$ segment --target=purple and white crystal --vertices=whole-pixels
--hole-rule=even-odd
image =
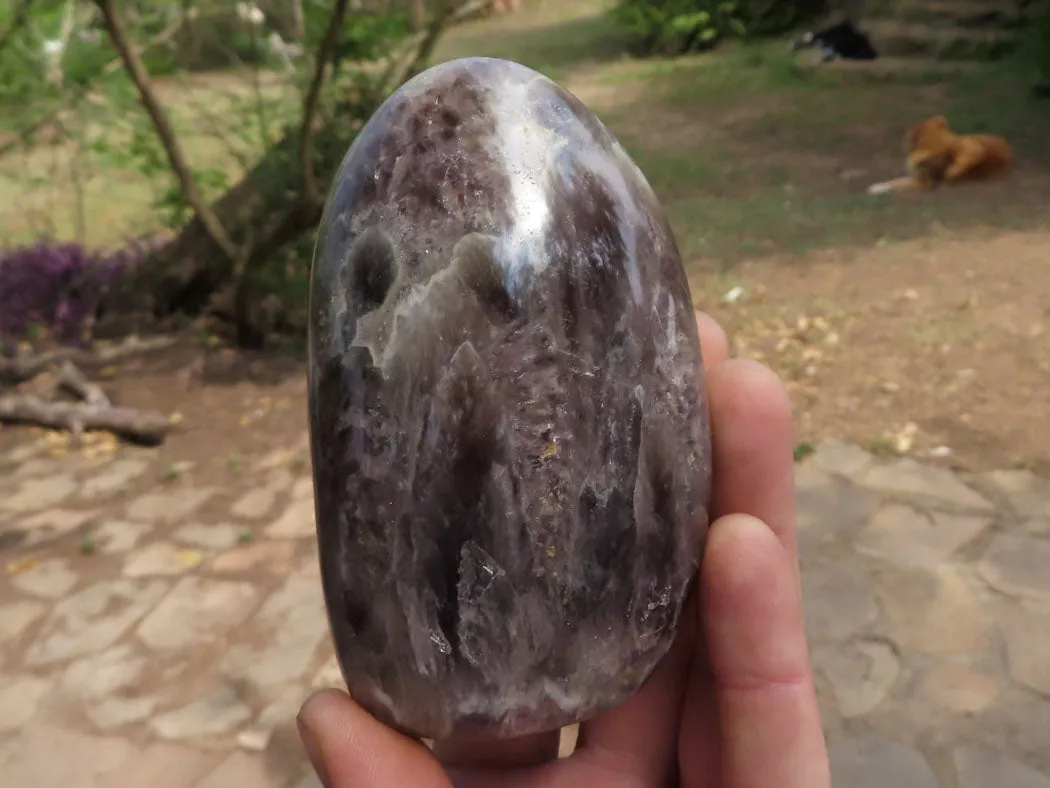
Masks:
[[[543,76],[512,62],[472,57],[435,66],[402,86],[361,130],[335,177],[319,232],[311,284],[309,409],[322,579],[333,637],[350,693],[379,719],[410,734],[436,738],[458,735],[507,737],[560,727],[621,703],[640,687],[669,647],[697,568],[708,521],[711,463],[702,363],[689,291],[672,232],[646,179],[606,128],[578,100]]]

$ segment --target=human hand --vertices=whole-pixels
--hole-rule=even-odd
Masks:
[[[730,359],[725,333],[712,318],[698,313],[711,413],[714,467],[713,518],[697,588],[683,613],[678,638],[649,681],[625,704],[581,725],[577,747],[572,756],[557,760],[558,732],[496,742],[437,742],[432,749],[379,723],[343,692],[328,689],[313,696],[304,705],[298,720],[305,747],[326,788],[719,788],[829,788],[830,780],[827,754],[815,698],[803,623],[795,526],[793,436],[790,407],[785,390],[773,371],[755,362]]]

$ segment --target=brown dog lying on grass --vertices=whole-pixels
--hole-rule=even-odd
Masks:
[[[945,117],[939,115],[927,119],[911,127],[905,137],[907,176],[875,184],[868,188],[868,193],[875,195],[896,191],[933,188],[946,183],[987,180],[1006,171],[1013,163],[1012,151],[1006,140],[999,136],[987,135],[959,135],[950,130]]]

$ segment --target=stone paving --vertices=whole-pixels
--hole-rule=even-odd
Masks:
[[[20,443],[0,457],[0,741],[0,782],[6,788],[135,788],[316,787],[295,734],[294,715],[309,689],[341,682],[329,647],[314,546],[311,489],[305,441],[247,461],[235,484],[194,477],[191,468],[160,467],[151,451],[134,449],[53,457],[44,441]],[[1050,788],[1050,484],[1021,469],[965,477],[906,459],[878,459],[850,444],[826,443],[798,466],[800,537],[808,627],[836,785],[864,788]]]

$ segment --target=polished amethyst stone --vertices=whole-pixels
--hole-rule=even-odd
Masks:
[[[540,74],[511,62],[473,57],[433,67],[401,87],[361,130],[336,175],[319,231],[311,284],[309,405],[320,559],[332,634],[348,687],[355,698],[384,722],[413,735],[440,738],[456,735],[506,737],[560,727],[621,703],[640,687],[669,647],[696,571],[708,521],[711,462],[702,362],[687,282],[669,225],[645,178],[607,129],[578,100]]]

